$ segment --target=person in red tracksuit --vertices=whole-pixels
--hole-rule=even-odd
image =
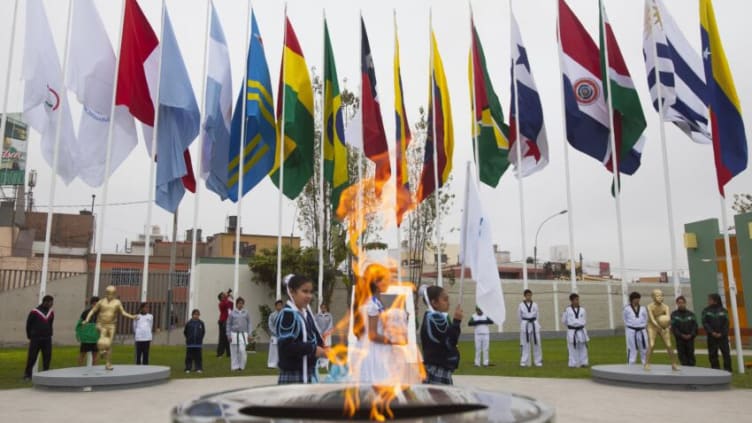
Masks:
[[[218,321],[219,331],[219,337],[216,356],[220,358],[223,354],[230,358],[230,351],[229,340],[226,334],[226,325],[229,313],[233,309],[232,290],[229,288],[227,292],[222,292],[218,295],[219,305],[218,303],[219,311],[219,317]]]

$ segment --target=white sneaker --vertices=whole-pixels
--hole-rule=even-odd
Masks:
[[[188,374],[190,373],[190,370],[185,370],[185,373]]]
[[[204,371],[200,370],[195,371],[200,374],[203,373],[203,372]]]

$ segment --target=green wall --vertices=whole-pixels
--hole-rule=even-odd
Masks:
[[[695,233],[697,240],[697,248],[686,248],[689,268],[694,311],[698,313],[705,307],[708,293],[718,293],[718,273],[716,263],[715,241],[720,235],[718,222],[717,218],[704,220],[685,224],[685,233]]]
[[[746,304],[752,304],[752,239],[750,235],[749,225],[752,220],[752,213],[747,213],[736,215],[734,219],[735,223],[737,248],[739,256],[739,263],[742,281],[736,281],[738,285],[742,285],[744,293],[743,302]],[[752,313],[747,309],[747,327],[752,327]],[[737,304],[741,308],[743,304]]]

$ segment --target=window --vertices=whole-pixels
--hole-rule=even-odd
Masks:
[[[111,280],[112,285],[119,286],[139,286],[141,282],[142,276],[142,270],[135,268],[113,268],[111,271]]]

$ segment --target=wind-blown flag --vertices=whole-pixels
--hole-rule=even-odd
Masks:
[[[243,195],[238,195],[239,178],[238,174],[240,165],[239,154],[241,134],[241,127],[242,103],[238,102],[233,116],[229,154],[230,160],[228,169],[229,173],[228,187],[230,200],[236,201],[259,183],[272,169],[275,163],[276,135],[276,125],[273,113],[273,100],[270,77],[261,36],[253,13],[251,18],[252,24],[250,46],[247,64],[247,82],[245,90],[241,89],[241,95],[246,94],[246,124],[243,148]],[[285,168],[285,186],[287,186],[288,174]]]
[[[619,172],[629,175],[634,174],[640,166],[641,156],[645,140],[642,135],[647,125],[643,112],[640,100],[606,14],[605,8],[601,0],[600,7],[602,21],[600,38],[601,68],[605,69],[607,62],[608,70],[602,73],[603,85],[607,84],[607,78],[611,80],[606,91],[613,110],[613,121],[612,130],[614,134],[617,151],[616,155]],[[610,158],[606,165],[611,171],[612,162]],[[608,58],[604,55],[608,52]]]
[[[409,170],[407,156],[407,151],[411,138],[411,133],[405,109],[400,66],[400,61],[399,44],[396,23],[395,21],[394,35],[395,39],[394,65],[395,113],[396,173],[395,184],[396,182],[396,219],[397,227],[400,226],[404,215],[407,211],[412,201],[409,182]]]
[[[610,158],[609,130],[610,126],[608,109],[605,103],[599,50],[590,36],[564,0],[559,0],[559,11],[558,34],[562,67],[567,139],[572,147],[596,159],[605,165]]]
[[[361,16],[361,54],[362,94],[361,102],[363,133],[363,142],[365,155],[376,164],[375,177],[377,181],[385,182],[389,179],[391,172],[388,145],[382,119],[380,105],[378,97],[377,86],[374,64],[364,21]]]
[[[162,69],[159,87],[159,119],[157,123],[157,161],[156,184],[156,204],[172,213],[176,211],[185,192],[183,177],[194,178],[189,157],[186,153],[191,143],[198,135],[200,128],[200,113],[187,70],[174,33],[168,12],[165,9],[162,49]],[[193,189],[195,193],[195,178]]]
[[[701,33],[705,75],[708,89],[707,102],[711,122],[712,138],[719,192],[725,197],[725,185],[735,176],[747,168],[748,150],[740,102],[736,92],[732,76],[719,34],[711,0],[700,0],[700,13]]]
[[[454,142],[452,117],[449,94],[445,73],[437,44],[433,32],[431,32],[431,49],[433,68],[431,72],[429,92],[428,122],[429,128],[426,140],[423,166],[420,185],[417,191],[417,200],[419,204],[436,190],[435,165],[438,178],[438,188],[442,187],[447,181],[451,172]],[[436,156],[434,164],[434,153]]]
[[[232,89],[231,68],[227,43],[220,21],[212,0],[211,7],[211,20],[209,32],[208,61],[205,99],[204,106],[206,111],[202,125],[202,158],[200,166],[200,175],[206,182],[207,188],[215,193],[223,200],[227,198],[228,162],[230,155],[230,125],[232,117]]]
[[[524,177],[542,169],[548,164],[549,155],[541,102],[531,70],[526,48],[525,49],[515,17],[511,15],[512,25],[512,80],[517,88],[518,102],[515,97],[514,84],[511,88],[510,126],[509,131],[510,138],[509,155],[510,162],[514,164],[517,171]],[[520,145],[522,162],[518,164],[516,141],[518,124],[522,144]],[[519,113],[515,110],[519,104]]]
[[[474,101],[473,112],[473,138],[477,140],[477,149],[478,167],[481,181],[492,187],[496,187],[501,177],[509,165],[508,155],[510,143],[508,133],[509,128],[504,124],[503,110],[491,82],[488,72],[483,48],[473,22],[471,20],[472,34],[469,74],[471,97]]]
[[[468,162],[466,199],[463,214],[461,233],[460,262],[471,271],[472,277],[476,282],[476,304],[498,325],[502,325],[505,320],[505,306],[501,283],[494,253],[494,246],[489,216],[484,213],[475,179],[471,174]]]
[[[74,4],[67,81],[68,88],[75,92],[79,101],[83,106],[78,133],[78,146],[80,153],[77,159],[78,175],[84,182],[93,187],[101,186],[106,176],[105,171],[106,152],[112,102],[116,59],[104,26],[92,0],[79,0]],[[138,143],[134,119],[122,108],[116,108],[114,114],[110,160],[110,175],[114,172]]]
[[[68,185],[77,175],[79,154],[68,101],[64,94],[65,87],[61,67],[45,10],[41,0],[29,0],[27,4],[25,34],[25,43],[22,76],[25,81],[23,105],[25,122],[41,134],[41,144],[43,156],[49,165],[54,168],[54,147],[58,121],[62,118],[60,132],[57,166],[57,174]]]
[[[159,69],[160,51],[157,37],[139,6],[137,0],[125,0],[123,31],[120,49],[120,59],[115,100],[117,107],[125,107],[131,115],[141,122],[147,149],[151,150],[151,145],[155,116],[154,100],[156,96],[155,92],[159,77]],[[186,169],[188,173],[182,178],[184,186],[191,192],[195,192],[195,180],[191,164],[189,150],[184,150],[183,155]]]
[[[676,24],[661,0],[645,0],[645,20],[643,50],[648,81],[654,108],[659,111],[658,97],[659,93],[657,81],[660,80],[660,93],[663,105],[663,121],[672,122],[695,142],[704,144],[712,142],[708,128],[707,109],[705,104],[706,86],[702,60],[692,47]],[[660,73],[660,79],[656,77],[656,65]]]
[[[325,59],[324,66],[324,118],[325,122],[324,135],[324,167],[325,177],[331,187],[331,207],[335,212],[338,208],[341,195],[345,188],[350,185],[348,169],[348,151],[345,143],[344,122],[344,112],[342,106],[342,99],[340,93],[333,50],[330,39],[327,22],[324,26]]]
[[[280,134],[277,138],[274,166],[270,174],[274,183],[279,187],[280,168],[279,157],[281,148],[284,154],[283,169],[284,170],[282,191],[289,199],[295,199],[302,191],[305,185],[313,175],[314,126],[313,119],[313,92],[307,65],[293,28],[287,17],[286,24],[285,44],[283,49],[279,87],[279,96],[277,100],[277,110],[278,130]],[[284,144],[280,144],[280,140],[284,140]]]

